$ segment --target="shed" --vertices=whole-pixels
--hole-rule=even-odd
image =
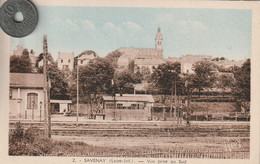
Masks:
[[[116,96],[113,96],[109,95],[103,96],[103,107],[105,115],[105,118],[109,120],[139,120],[137,121],[145,120],[149,120],[151,117],[151,108],[152,108],[155,101],[154,100],[152,95],[136,94],[127,94],[119,95],[121,94],[116,94]]]
[[[72,103],[72,101],[70,100],[50,100],[51,108],[51,113],[62,113],[70,111],[70,106]]]

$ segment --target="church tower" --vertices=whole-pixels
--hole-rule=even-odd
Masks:
[[[163,45],[162,47],[163,39],[162,34],[159,26],[157,32],[155,39],[155,48],[157,52],[157,55],[161,57],[162,59],[163,55]]]

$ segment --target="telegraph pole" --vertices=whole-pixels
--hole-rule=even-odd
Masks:
[[[47,72],[46,74],[47,70],[46,63],[47,47],[46,45],[47,41],[47,37],[48,36],[44,35],[43,40],[43,66],[44,82],[44,104],[43,102],[44,106],[44,127],[45,135],[48,136],[47,120]]]
[[[47,89],[47,93],[48,99],[47,97],[48,107],[48,137],[51,138],[51,114],[50,99],[50,80],[49,75],[48,73],[48,78]]]
[[[79,64],[77,59],[77,113],[76,126],[78,126],[78,117],[79,103],[79,68],[78,64]]]
[[[174,114],[174,122],[176,122],[176,117],[177,103],[177,95],[176,91],[177,93],[176,84],[176,79],[174,84],[175,86],[175,94],[174,107],[175,105]]]
[[[47,64],[48,64],[46,59],[48,52],[47,41],[47,37],[48,36],[44,35],[43,44],[43,48],[44,54],[43,52],[44,60],[44,78],[45,94],[45,105],[44,103],[45,109],[45,116],[44,120],[46,121],[45,124],[46,127],[45,128],[47,127],[46,134],[50,139],[51,137],[51,116],[50,99],[50,79],[47,72],[48,72],[47,68]],[[47,112],[48,114],[48,126],[47,123]]]

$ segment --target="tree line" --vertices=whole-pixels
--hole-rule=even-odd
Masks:
[[[236,66],[232,67],[232,71],[229,73],[219,73],[218,66],[207,60],[203,60],[195,63],[192,68],[193,73],[186,74],[181,72],[181,64],[178,62],[168,62],[160,65],[152,71],[145,67],[136,67],[133,62],[130,62],[127,69],[123,71],[117,71],[117,59],[122,55],[118,50],[110,53],[104,58],[99,57],[90,61],[87,65],[79,67],[78,71],[79,77],[79,91],[80,103],[98,103],[102,95],[106,94],[114,96],[116,92],[120,94],[130,93],[134,93],[135,85],[144,81],[148,83],[145,89],[145,93],[156,94],[171,94],[186,95],[189,93],[195,93],[199,96],[206,91],[210,92],[213,88],[217,88],[223,92],[230,91],[237,104],[249,110],[250,103],[250,59],[246,60],[241,67]],[[49,62],[48,67],[49,77],[51,80],[51,99],[66,99],[70,98],[74,102],[76,102],[76,84],[77,70],[75,67],[69,76],[57,68],[57,64],[52,58],[51,54],[48,54],[47,59]],[[23,73],[29,73],[33,72],[28,50],[24,49],[22,55],[18,56],[14,55],[10,57],[10,72]],[[36,65],[42,60],[44,54],[40,54],[37,58]],[[42,67],[37,67],[36,73],[42,73]]]

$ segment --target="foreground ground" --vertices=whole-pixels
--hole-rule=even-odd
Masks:
[[[196,157],[202,157],[202,155],[195,154],[200,152],[210,154],[211,158],[249,158],[250,132],[249,122],[191,122],[191,126],[187,126],[185,123],[178,125],[173,125],[173,122],[167,121],[126,122],[100,121],[80,121],[77,127],[75,121],[59,121],[57,120],[52,122],[52,139],[55,143],[54,150],[50,155],[74,156],[129,156],[131,157],[143,154],[143,157],[151,157],[151,153],[155,157],[162,157],[159,155],[164,154],[163,158],[164,157],[172,157],[165,155],[165,153],[169,153],[173,156],[179,153],[189,154]],[[43,129],[43,122],[34,122],[33,124],[29,122],[22,122],[24,127],[28,127],[32,125]],[[11,128],[14,122],[10,122]],[[242,154],[236,154],[242,152]]]

